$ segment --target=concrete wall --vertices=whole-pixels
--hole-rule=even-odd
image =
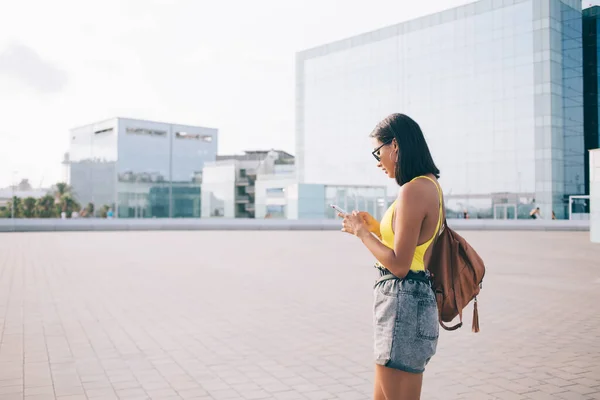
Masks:
[[[169,231],[192,230],[246,230],[250,231],[261,230],[339,230],[341,226],[341,220],[310,219],[301,220],[249,219],[230,219],[224,218],[216,219],[209,219],[73,219],[62,220],[58,219],[0,219],[0,232],[104,231],[156,231],[160,230]],[[583,220],[470,220],[457,219],[448,221],[450,227],[459,231],[468,230],[503,230],[516,231],[520,230],[541,231],[589,231],[591,221]]]

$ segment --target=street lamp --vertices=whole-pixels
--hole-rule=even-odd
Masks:
[[[11,219],[13,219],[14,221],[15,215],[15,185],[16,187],[15,181],[15,177],[17,173],[17,171],[12,171],[11,182],[12,182],[11,186],[12,192],[12,196],[11,215]]]

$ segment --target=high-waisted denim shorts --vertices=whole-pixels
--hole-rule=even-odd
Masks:
[[[430,359],[435,354],[439,335],[438,312],[434,293],[431,287],[428,272],[411,272],[403,279],[389,276],[390,272],[384,269],[380,269],[381,277],[385,276],[384,280],[379,280],[374,287],[374,354],[376,364],[412,373],[422,373]]]

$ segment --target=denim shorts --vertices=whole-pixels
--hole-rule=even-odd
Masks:
[[[376,364],[412,373],[422,373],[430,359],[435,354],[439,335],[438,312],[434,293],[429,282],[429,275],[425,272],[416,273],[411,271],[404,279],[393,278],[376,283],[374,290],[374,354]],[[390,274],[388,270],[382,269],[381,275]]]

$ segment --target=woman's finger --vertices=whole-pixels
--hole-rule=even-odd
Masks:
[[[358,216],[354,214],[348,216],[348,220],[355,224],[360,223],[361,223],[361,217]]]

